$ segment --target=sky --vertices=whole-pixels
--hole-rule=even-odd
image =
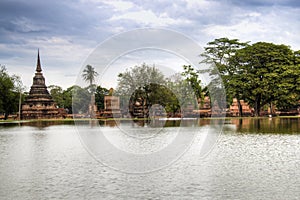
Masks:
[[[209,42],[217,38],[226,37],[232,39],[236,38],[243,42],[249,41],[253,43],[261,41],[288,45],[294,50],[300,50],[300,1],[296,0],[175,0],[125,0],[53,0],[49,1],[33,0],[0,0],[0,64],[5,65],[9,73],[19,75],[24,85],[29,90],[36,65],[37,52],[39,48],[43,72],[48,85],[59,85],[65,89],[75,84],[86,61],[90,54],[102,43],[115,35],[128,31],[144,28],[156,28],[174,30],[187,36],[203,47]],[[116,87],[116,74],[124,71],[126,67],[131,67],[145,61],[149,64],[166,65],[179,67],[186,62],[175,55],[165,53],[161,56],[156,52],[150,52],[141,51],[127,55],[115,62],[113,72],[104,76],[111,76],[111,80],[98,80],[105,87]]]

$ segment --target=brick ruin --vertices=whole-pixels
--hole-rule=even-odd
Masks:
[[[229,109],[230,113],[230,116],[236,117],[239,116],[239,109],[238,100],[235,98],[233,98],[233,100],[232,104],[231,104]],[[242,109],[242,112],[243,116],[252,116],[253,112],[251,107],[248,104],[248,103],[243,100],[240,100],[240,105]]]
[[[42,72],[41,64],[40,59],[39,52],[38,50],[37,63],[36,72],[33,78],[33,83],[30,90],[29,94],[22,105],[21,114],[21,118],[26,120],[27,119],[45,119],[58,118],[62,117],[62,115],[56,105],[50,94],[47,89],[47,87],[45,84],[45,79]]]

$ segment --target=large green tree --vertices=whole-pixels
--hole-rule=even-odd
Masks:
[[[130,102],[128,106],[132,106],[137,101],[138,101],[147,108],[148,108],[155,104],[159,104],[165,107],[169,100],[169,92],[166,86],[165,76],[154,66],[149,66],[144,63],[143,65],[133,67],[118,75],[118,85],[116,90],[116,94],[118,94],[121,98],[121,105],[125,110],[126,102]],[[148,117],[148,112],[146,108],[143,112],[143,117]]]
[[[257,115],[258,117],[263,106],[268,104],[271,108],[277,102],[281,102],[291,94],[291,92],[295,86],[295,82],[299,75],[294,64],[295,59],[293,51],[287,45],[277,45],[272,43],[259,42],[236,51],[238,52],[232,57],[231,64],[237,68],[236,73],[231,77],[232,81],[229,87],[238,88],[241,93],[242,98],[249,102],[254,108],[256,117]]]
[[[7,119],[9,115],[13,113],[18,111],[19,97],[18,83],[20,79],[16,76],[10,76],[7,71],[5,67],[6,66],[0,66],[0,112],[4,114],[4,118]]]
[[[222,98],[223,94],[221,96],[219,91],[223,91],[223,89],[218,88],[224,84],[226,95],[228,100],[228,106],[231,102],[232,98],[237,98],[239,107],[239,113],[242,117],[242,108],[240,103],[240,99],[242,98],[241,94],[242,90],[238,87],[232,87],[232,86],[236,80],[232,78],[238,73],[237,66],[232,64],[232,58],[237,51],[245,47],[249,46],[248,42],[241,42],[237,39],[222,38],[218,38],[213,41],[209,42],[205,48],[203,53],[200,56],[204,59],[200,62],[203,63],[209,64],[211,65],[208,71],[200,71],[203,73],[209,73],[213,80],[211,82],[209,86],[210,87],[210,91],[214,93],[213,97],[214,95],[218,99]],[[220,80],[219,75],[221,78]]]

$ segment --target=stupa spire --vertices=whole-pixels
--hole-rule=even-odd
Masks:
[[[36,72],[41,72],[42,71],[41,66],[39,52],[39,48],[38,50],[37,63]]]

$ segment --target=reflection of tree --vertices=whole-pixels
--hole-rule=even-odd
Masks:
[[[233,119],[230,119],[231,124],[236,125],[236,133],[257,134],[257,133],[264,134],[276,133],[281,134],[291,134],[298,133],[298,131],[300,127],[300,121],[296,118],[237,118]]]

